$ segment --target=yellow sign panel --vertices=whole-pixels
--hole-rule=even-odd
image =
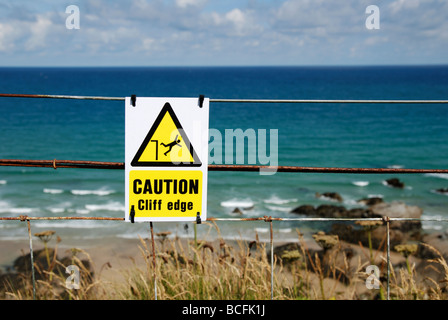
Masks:
[[[202,171],[153,171],[131,170],[129,177],[129,210],[135,213],[135,218],[144,218],[159,217],[166,218],[189,217],[195,218],[202,209],[202,198],[203,180]]]
[[[131,163],[132,167],[147,166],[201,166],[201,162],[197,156],[195,151],[174,112],[170,104],[166,103],[159,114],[140,147]]]

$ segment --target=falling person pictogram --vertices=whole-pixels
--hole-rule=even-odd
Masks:
[[[131,162],[131,167],[162,166],[170,167],[175,166],[189,166],[194,167],[201,166],[201,162],[182,127],[177,117],[169,103],[166,103],[155,120]],[[176,146],[181,147],[173,149]]]
[[[179,144],[181,140],[176,138],[178,138],[178,135],[176,135],[176,137],[173,141],[168,144],[161,143],[164,147],[168,147],[169,148],[164,154],[166,157],[167,153],[171,152],[172,148],[177,145],[177,146],[182,146]]]

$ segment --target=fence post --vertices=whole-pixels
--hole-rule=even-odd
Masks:
[[[273,238],[273,228],[272,217],[270,216],[264,216],[264,221],[270,223],[270,250],[271,270],[271,300],[273,300],[273,296],[274,276],[274,257]]]
[[[390,220],[388,216],[387,216],[383,218],[386,223],[386,227],[387,243],[387,300],[390,300]]]
[[[271,300],[273,300],[273,293],[274,287],[273,289],[274,283],[274,257],[273,238],[273,224],[271,219],[270,222],[270,238],[271,256]]]
[[[155,244],[154,239],[153,224],[154,223],[150,222],[151,240],[152,244],[153,258],[154,278],[154,284],[155,300],[157,300],[157,288],[156,263]]]
[[[33,295],[33,300],[36,300],[36,291],[35,276],[34,261],[33,252],[32,239],[31,230],[30,221],[27,216],[20,216],[20,220],[23,221],[27,221],[28,232],[29,238],[30,255],[31,267],[32,275]]]

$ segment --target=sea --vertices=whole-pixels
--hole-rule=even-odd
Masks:
[[[448,66],[391,66],[357,67],[178,67],[0,68],[0,93],[128,97],[134,94],[138,97],[197,97],[201,95],[213,99],[349,99],[448,100]],[[448,169],[448,104],[359,104],[339,103],[323,104],[247,103],[211,102],[209,125],[224,135],[226,129],[277,132],[279,166]],[[264,176],[257,172],[221,172],[209,171],[207,216],[217,218],[251,218],[267,216],[286,218],[300,217],[290,211],[301,205],[336,204],[349,208],[362,207],[357,201],[369,197],[382,197],[385,202],[400,201],[423,208],[423,218],[448,217],[448,195],[435,190],[448,187],[448,174],[346,174],[324,173],[279,173]],[[0,98],[0,159],[77,160],[124,162],[125,150],[125,101]],[[23,216],[125,217],[125,170],[16,167],[0,166],[0,217]],[[53,229],[62,239],[92,241],[108,238],[117,240],[149,236],[149,224],[118,221],[39,221],[31,221],[32,233]],[[269,240],[269,224],[263,221],[220,221],[196,225],[197,236]],[[296,241],[299,232],[306,234],[328,229],[331,223],[313,222],[282,221],[273,223],[275,241]],[[0,221],[0,241],[27,240],[27,227],[21,221]],[[194,236],[194,224],[182,222],[154,222],[155,232],[170,231],[172,236],[189,237]],[[423,222],[423,228],[429,232],[447,230],[448,223]],[[383,182],[390,178],[399,178],[406,186],[402,189],[391,188]],[[336,191],[343,199],[342,204],[316,195]],[[275,135],[268,134],[256,138],[269,144]],[[223,150],[222,164],[251,164],[247,153],[245,163],[225,162]]]

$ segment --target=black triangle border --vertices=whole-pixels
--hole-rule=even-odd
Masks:
[[[180,123],[170,104],[171,103],[166,102],[164,106],[155,121],[138,150],[136,154],[131,162],[131,166],[136,167],[145,167],[149,166],[164,167],[199,167],[203,164],[199,159],[194,149]],[[187,163],[181,162],[177,164],[170,161],[166,162],[139,161],[139,159],[146,148],[152,137],[155,132],[160,124],[160,123],[167,112],[169,113],[172,119],[178,130],[182,130],[185,136],[181,136],[186,144],[190,146],[190,153],[193,157],[193,163]]]

